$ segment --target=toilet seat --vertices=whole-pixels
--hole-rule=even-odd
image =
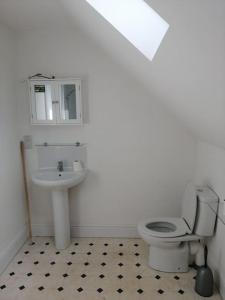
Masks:
[[[154,237],[161,238],[170,238],[177,237],[185,235],[190,232],[190,230],[187,225],[184,219],[180,218],[149,218],[139,223],[139,231],[143,233],[144,234]]]

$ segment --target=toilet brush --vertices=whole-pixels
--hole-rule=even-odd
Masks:
[[[204,250],[205,258],[205,265],[201,267],[198,268],[197,273],[195,285],[195,291],[201,296],[205,297],[209,297],[213,295],[213,290],[214,284],[213,275],[211,269],[208,267],[207,262],[208,250],[206,245]]]

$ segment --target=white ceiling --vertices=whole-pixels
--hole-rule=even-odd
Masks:
[[[89,6],[85,0],[0,0],[0,21],[15,30],[22,31],[47,27],[78,26],[118,61],[142,83],[150,90],[150,95],[154,94],[196,135],[200,138],[214,144],[225,147],[225,0],[145,0],[154,9],[170,24],[170,28],[160,47],[153,61],[149,61],[140,53],[94,10]]]

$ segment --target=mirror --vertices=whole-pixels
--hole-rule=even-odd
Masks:
[[[82,124],[82,115],[81,92],[81,79],[68,79],[40,80],[30,80],[30,92],[31,114],[31,120],[32,124],[36,125],[40,124],[41,125],[51,125],[74,124],[78,125]]]
[[[61,111],[61,116],[62,120],[72,120],[77,119],[77,113],[76,102],[77,104],[76,97],[76,85],[74,84],[62,84],[60,85]]]
[[[49,120],[53,120],[52,98],[51,85],[45,84],[44,84],[34,84],[34,93],[35,103],[36,119],[39,121]]]

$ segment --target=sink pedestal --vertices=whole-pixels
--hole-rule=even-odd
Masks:
[[[68,247],[70,243],[70,225],[69,210],[69,206],[68,189],[53,189],[51,193],[52,198],[53,210],[54,222],[55,244],[57,249],[64,249]]]

